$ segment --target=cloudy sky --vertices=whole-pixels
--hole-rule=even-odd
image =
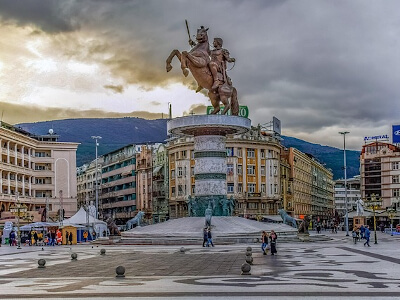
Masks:
[[[331,0],[246,0],[204,0],[200,1],[178,0],[22,0],[0,0],[0,111],[2,120],[11,124],[58,119],[84,117],[112,117],[135,116],[154,119],[167,115],[168,103],[172,104],[174,118],[190,113],[203,114],[209,101],[204,93],[194,93],[196,85],[192,76],[184,78],[175,57],[172,72],[166,73],[165,60],[173,49],[190,50],[185,24],[187,18],[192,36],[201,24],[209,28],[209,38],[220,37],[236,62],[229,74],[238,91],[240,105],[248,105],[253,125],[268,123],[274,115],[281,120],[283,134],[330,146],[343,147],[343,137],[337,133],[344,130],[351,132],[346,138],[347,148],[359,150],[365,136],[391,134],[391,124],[400,124],[400,42],[400,1]]]

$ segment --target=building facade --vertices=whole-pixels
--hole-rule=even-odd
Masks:
[[[305,215],[310,216],[314,219],[321,222],[325,220],[327,221],[334,216],[333,173],[327,169],[311,155],[306,154],[295,148],[284,149],[282,156],[282,160],[287,161],[290,167],[288,189],[288,193],[287,210],[289,214],[296,218],[303,218]]]
[[[169,215],[168,198],[167,196],[168,192],[168,158],[167,151],[164,144],[153,150],[153,185],[152,189],[153,197],[153,223],[163,222],[169,219]]]
[[[1,122],[0,131],[0,150],[1,154],[0,169],[0,200],[1,218],[6,218],[11,216],[9,209],[11,205],[15,204],[17,195],[21,203],[27,205],[29,213],[38,221],[38,213],[48,206],[48,217],[56,221],[61,208],[64,212],[65,217],[72,216],[77,210],[77,186],[75,173],[76,167],[76,151],[79,143],[72,143],[58,142],[58,137],[50,130],[48,135],[37,136],[8,124]]]
[[[101,183],[99,197],[99,219],[105,219],[108,217],[112,217],[115,221],[117,225],[125,225],[127,221],[135,216],[137,212],[136,185],[137,176],[136,173],[136,164],[137,146],[133,145],[128,145],[119,149],[103,155],[102,160],[103,158],[101,169]]]
[[[388,143],[380,142],[377,141],[363,146],[360,158],[361,191],[361,197],[364,201],[372,199],[371,198],[372,193],[378,198],[382,200],[382,207],[385,208],[391,206],[400,200],[400,148]]]
[[[347,179],[347,195],[348,211],[355,210],[356,208],[356,201],[361,198],[361,194],[360,190],[361,182],[360,176],[359,175],[352,178]],[[345,201],[346,194],[345,189],[345,183],[344,179],[340,179],[335,181],[334,191],[335,197],[335,208],[339,215],[344,217],[346,208]]]

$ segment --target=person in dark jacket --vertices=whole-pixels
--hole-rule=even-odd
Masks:
[[[276,234],[273,229],[272,231],[271,229],[270,238],[269,236],[270,240],[271,250],[271,255],[275,255],[277,253],[276,246],[277,235]]]
[[[214,246],[212,239],[211,229],[207,229],[207,236],[208,238],[207,242],[206,247],[210,247],[209,246],[210,243],[213,248]]]
[[[365,229],[364,235],[366,242],[365,241],[364,246],[368,245],[366,246],[370,247],[369,240],[370,242],[370,231],[368,226],[366,226]]]
[[[70,245],[72,245],[73,237],[72,231],[71,233],[70,231],[68,238],[68,242],[69,240]]]
[[[269,237],[267,233],[265,232],[267,231],[263,231],[262,234],[262,238],[261,236],[262,241],[262,245],[261,247],[263,254],[263,255],[267,255],[268,249],[269,251],[268,244],[268,239]]]
[[[208,240],[208,235],[207,228],[204,228],[203,231],[203,246],[204,248]]]

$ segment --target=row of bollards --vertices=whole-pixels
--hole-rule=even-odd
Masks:
[[[124,278],[125,276],[125,267],[121,266],[118,266],[116,269],[116,277],[119,278]],[[44,259],[39,259],[38,262],[38,268],[45,268],[46,260]],[[74,252],[74,253],[71,254],[71,261],[77,261],[78,254]],[[106,252],[105,248],[100,250],[100,255],[104,256]],[[183,248],[183,252],[182,249],[181,250],[184,254],[185,250]]]
[[[246,262],[242,264],[241,269],[241,275],[251,275],[250,271],[251,269],[251,265],[253,264],[252,249],[250,246],[246,248]]]

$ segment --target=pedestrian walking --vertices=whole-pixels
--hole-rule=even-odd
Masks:
[[[53,229],[53,231],[51,231],[51,246],[55,246],[56,242],[56,233]]]
[[[73,233],[71,232],[70,231],[67,242],[69,241],[69,244],[72,245],[73,237]]]
[[[263,255],[267,255],[269,248],[268,243],[268,239],[269,237],[267,232],[263,230],[261,240],[262,240],[262,244],[261,249],[262,249]]]
[[[357,227],[353,227],[352,235],[354,244],[356,244],[358,239],[358,231]]]
[[[320,233],[321,229],[321,225],[319,222],[316,227],[318,235]]]
[[[206,247],[209,247],[210,243],[213,248],[214,246],[212,239],[211,229],[209,229],[211,228],[207,229],[207,235],[208,239],[207,242]]]
[[[208,240],[208,234],[206,226],[203,230],[203,245],[202,245],[204,248]]]
[[[364,236],[366,240],[366,243],[365,241],[364,246],[366,246],[366,244],[369,248],[370,246],[369,242],[370,240],[370,233],[369,226],[365,226],[365,229]]]
[[[365,228],[364,225],[361,225],[360,227],[360,231],[361,239],[364,239],[365,232]]]
[[[83,233],[84,242],[87,242],[88,236],[88,231],[85,230]]]
[[[276,244],[277,236],[274,230],[271,230],[270,236],[269,239],[270,237],[271,251],[271,255],[275,255],[277,253]]]

